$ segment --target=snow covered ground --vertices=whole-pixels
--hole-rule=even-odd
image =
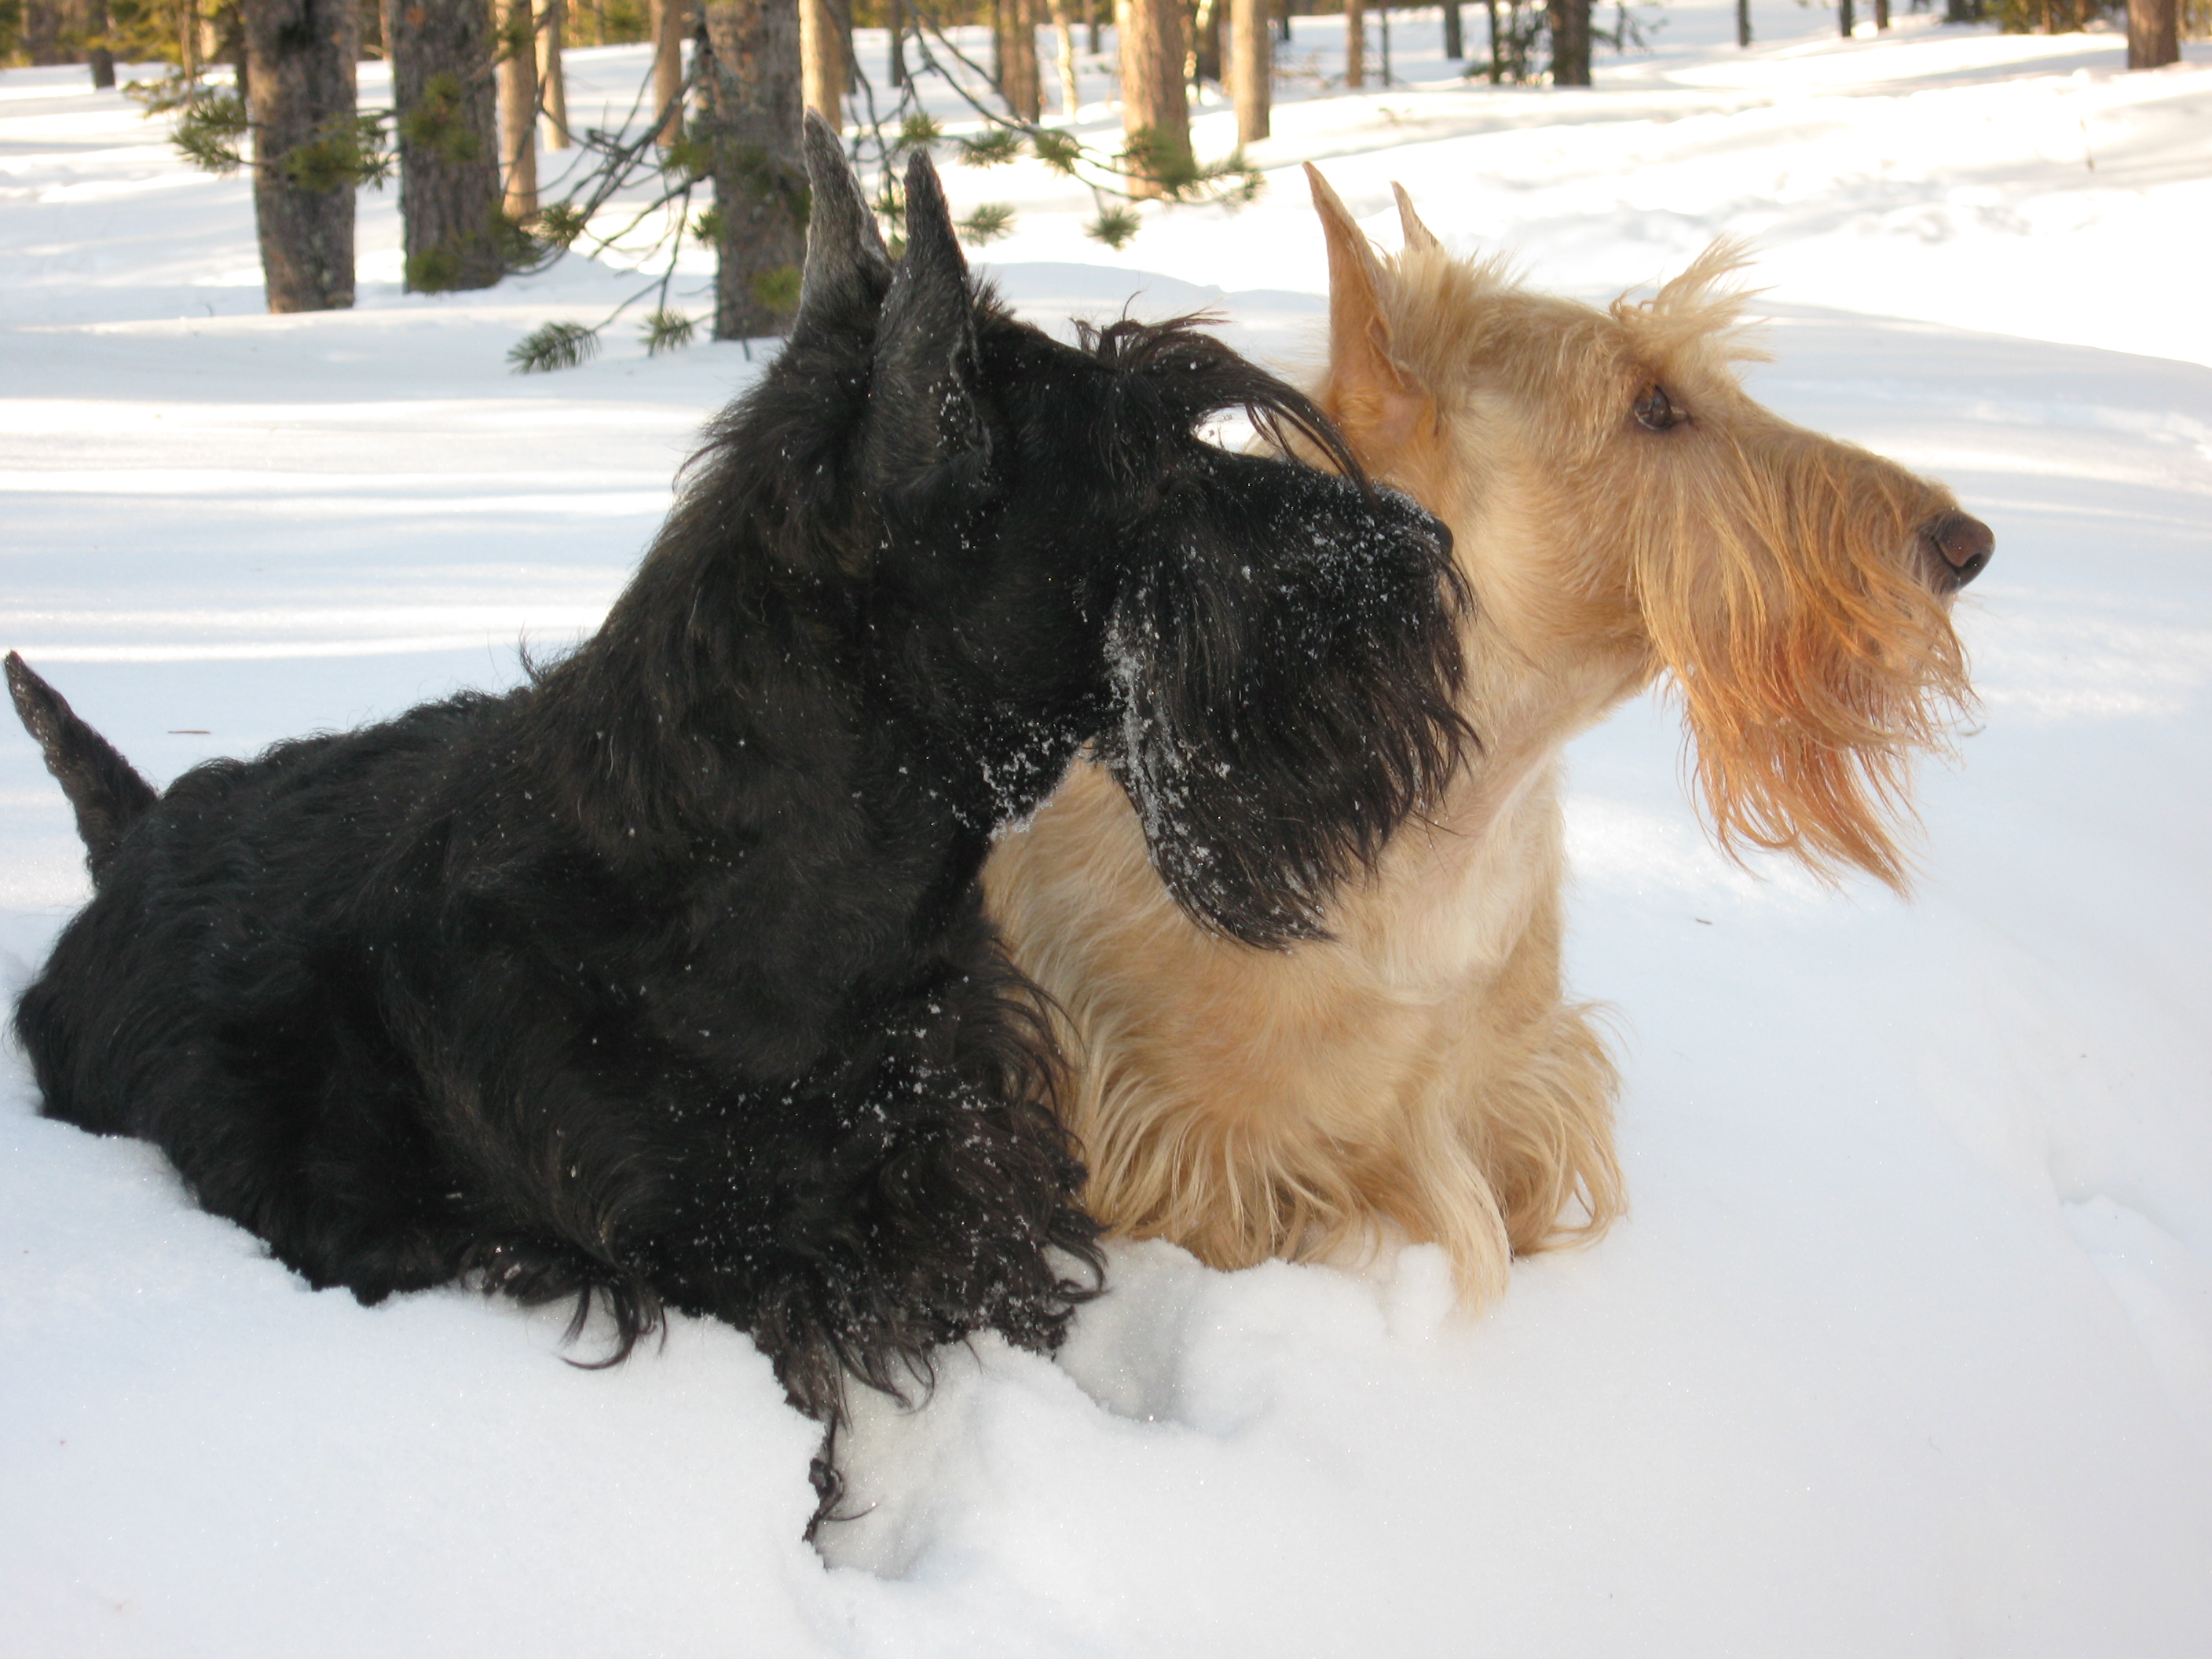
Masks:
[[[19,1055],[0,1058],[0,1579],[9,1650],[28,1655],[870,1655],[2200,1656],[2212,1649],[2212,325],[2203,299],[2212,201],[2212,52],[2131,76],[2115,35],[2013,39],[1904,17],[1893,38],[1835,41],[1827,13],[1758,0],[1758,47],[1736,52],[1729,4],[1681,0],[1644,57],[1601,62],[1595,91],[1552,94],[1459,85],[1437,57],[1434,13],[1395,20],[1395,86],[1349,97],[1309,86],[1280,106],[1259,206],[1158,211],[1119,255],[1079,235],[1090,202],[1029,167],[947,175],[956,202],[1012,201],[1021,217],[990,260],[1033,316],[1219,306],[1246,347],[1287,363],[1310,351],[1325,265],[1294,164],[1316,159],[1386,243],[1392,177],[1455,246],[1516,249],[1537,281],[1595,297],[1659,276],[1723,230],[1759,240],[1777,361],[1751,378],[1779,410],[1944,477],[1998,532],[1998,560],[1960,608],[1985,708],[1925,788],[1925,872],[1917,904],[1717,860],[1680,795],[1672,716],[1640,703],[1577,747],[1573,981],[1618,1008],[1633,1216],[1593,1251],[1525,1264],[1502,1308],[1460,1320],[1433,1249],[1395,1250],[1363,1272],[1279,1265],[1223,1276],[1161,1245],[1118,1249],[1113,1285],[1056,1364],[980,1343],[917,1418],[877,1412],[852,1452],[870,1515],[805,1547],[811,1436],[743,1336],[696,1322],[611,1373],[560,1364],[560,1319],[440,1293],[370,1310],[303,1288],[237,1230],[193,1211],[155,1155],[38,1120]],[[0,74],[0,629],[151,775],[514,675],[517,638],[555,644],[592,625],[651,532],[696,427],[750,371],[734,345],[647,359],[619,325],[600,361],[564,376],[513,378],[502,353],[538,321],[601,315],[635,280],[577,261],[479,296],[402,297],[392,200],[364,196],[358,311],[264,317],[246,185],[185,172],[132,108],[71,70]],[[66,811],[26,739],[0,738],[0,975],[18,985],[86,888]],[[571,106],[622,95],[642,60],[635,50],[572,55]],[[1292,61],[1328,72],[1341,24],[1302,18]],[[1227,148],[1225,112],[1199,121],[1201,149]]]

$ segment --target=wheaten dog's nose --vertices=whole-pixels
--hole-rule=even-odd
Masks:
[[[1939,568],[1950,571],[1954,586],[1963,586],[1974,579],[1988,565],[1994,550],[1994,532],[1982,521],[1962,511],[1954,509],[1938,515],[1922,528],[1921,538],[1942,562]]]

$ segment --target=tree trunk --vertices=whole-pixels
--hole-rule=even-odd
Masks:
[[[1853,0],[1838,0],[1838,23],[1840,38],[1846,39],[1851,38],[1855,28],[1855,21]]]
[[[396,0],[388,20],[400,177],[405,288],[417,293],[491,287],[503,276],[497,121],[493,80],[494,30],[489,0]]]
[[[1138,175],[1129,182],[1133,194],[1164,195],[1193,168],[1184,69],[1187,57],[1182,0],[1125,0],[1121,18],[1120,61],[1126,149],[1139,161]]]
[[[1269,27],[1269,0],[1234,0],[1231,24],[1231,88],[1236,109],[1239,144],[1253,143],[1270,137],[1272,55]]]
[[[532,0],[495,0],[501,21],[497,77],[501,142],[500,155],[504,179],[503,211],[509,219],[520,222],[532,217],[537,211],[536,124],[538,98]]]
[[[1736,0],[1737,42],[1740,49],[1747,49],[1753,43],[1749,0]]]
[[[542,9],[545,21],[538,35],[538,70],[546,125],[545,148],[561,151],[572,147],[565,103],[565,75],[562,58],[567,16],[567,0],[543,0]]]
[[[1219,86],[1223,82],[1222,20],[1227,0],[1198,0],[1192,18],[1194,44],[1192,54],[1194,82],[1212,82]]]
[[[820,114],[834,130],[842,131],[845,125],[844,101],[848,77],[842,36],[829,0],[799,0],[805,106]]]
[[[653,96],[656,108],[670,111],[658,140],[664,146],[675,144],[684,134],[681,107],[671,107],[682,92],[684,79],[681,52],[693,13],[692,0],[652,0],[650,15],[652,33],[655,46]]]
[[[1443,8],[1444,45],[1444,57],[1450,61],[1463,61],[1465,57],[1463,30],[1460,0],[1445,0]]]
[[[315,141],[349,143],[356,112],[356,22],[351,0],[246,0],[244,21],[250,72],[248,113],[254,137],[253,195],[269,312],[285,313],[350,307],[354,301],[355,181],[349,174],[338,183],[296,176]]]
[[[1102,53],[1102,26],[1100,19],[1100,0],[1086,0],[1087,50],[1090,55],[1095,58]]]
[[[84,0],[83,9],[84,29],[87,37],[86,60],[90,69],[92,86],[98,90],[112,88],[116,85],[113,53],[106,46],[90,44],[104,38],[109,26],[107,0]]]
[[[2128,9],[2128,46],[2127,67],[2130,70],[2155,69],[2179,61],[2178,0],[2130,0]]]
[[[1590,0],[1550,0],[1548,14],[1552,43],[1552,81],[1554,87],[1587,87],[1591,86]]]
[[[889,69],[890,83],[893,88],[904,88],[910,79],[904,56],[904,41],[907,27],[903,0],[887,0],[890,58]]]
[[[1035,123],[1042,118],[1042,85],[1036,42],[1035,14],[1030,0],[992,0],[995,79],[1012,114],[1018,119]]]
[[[1345,85],[1351,89],[1362,89],[1364,82],[1364,0],[1345,0],[1343,15],[1346,32],[1345,53]]]
[[[1874,0],[1875,18],[1877,32],[1887,31],[1891,27],[1890,9],[1890,0]]]
[[[1060,85],[1061,115],[1073,121],[1080,106],[1080,90],[1076,64],[1073,30],[1068,0],[1050,0],[1050,9],[1054,26],[1058,49],[1058,70]]]
[[[782,333],[796,307],[804,252],[805,174],[800,146],[803,76],[797,0],[705,0],[704,10],[713,61],[708,70],[705,117],[713,142],[715,203],[720,222],[714,338],[744,339]]]
[[[1493,85],[1502,84],[1504,74],[1504,42],[1501,33],[1498,12],[1498,0],[1485,0],[1487,19],[1490,54],[1489,82]]]

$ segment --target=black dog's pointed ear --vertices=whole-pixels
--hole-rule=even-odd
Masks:
[[[927,154],[917,149],[909,165],[906,182],[906,247],[884,303],[877,334],[871,414],[870,459],[878,480],[895,483],[921,470],[982,447],[986,435],[975,399],[975,343],[973,295],[941,186]]]
[[[809,109],[805,117],[803,146],[809,179],[811,201],[801,295],[793,329],[794,337],[817,332],[874,306],[890,275],[890,262],[859,181],[837,135],[817,113]]]

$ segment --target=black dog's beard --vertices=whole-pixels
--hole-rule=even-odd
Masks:
[[[1373,506],[1385,524],[1363,538],[1331,539],[1315,526],[1340,519],[1342,482],[1316,473],[1287,489],[1278,477],[1236,523],[1212,520],[1122,594],[1109,622],[1110,660],[1122,700],[1120,722],[1102,744],[1102,755],[1137,807],[1154,866],[1177,901],[1203,926],[1263,947],[1326,936],[1321,921],[1334,889],[1355,870],[1373,864],[1393,827],[1442,792],[1468,734],[1455,709],[1461,668],[1456,632],[1465,599],[1448,562],[1433,553],[1433,523],[1402,498],[1379,495]],[[1224,455],[1224,468],[1250,463]]]

